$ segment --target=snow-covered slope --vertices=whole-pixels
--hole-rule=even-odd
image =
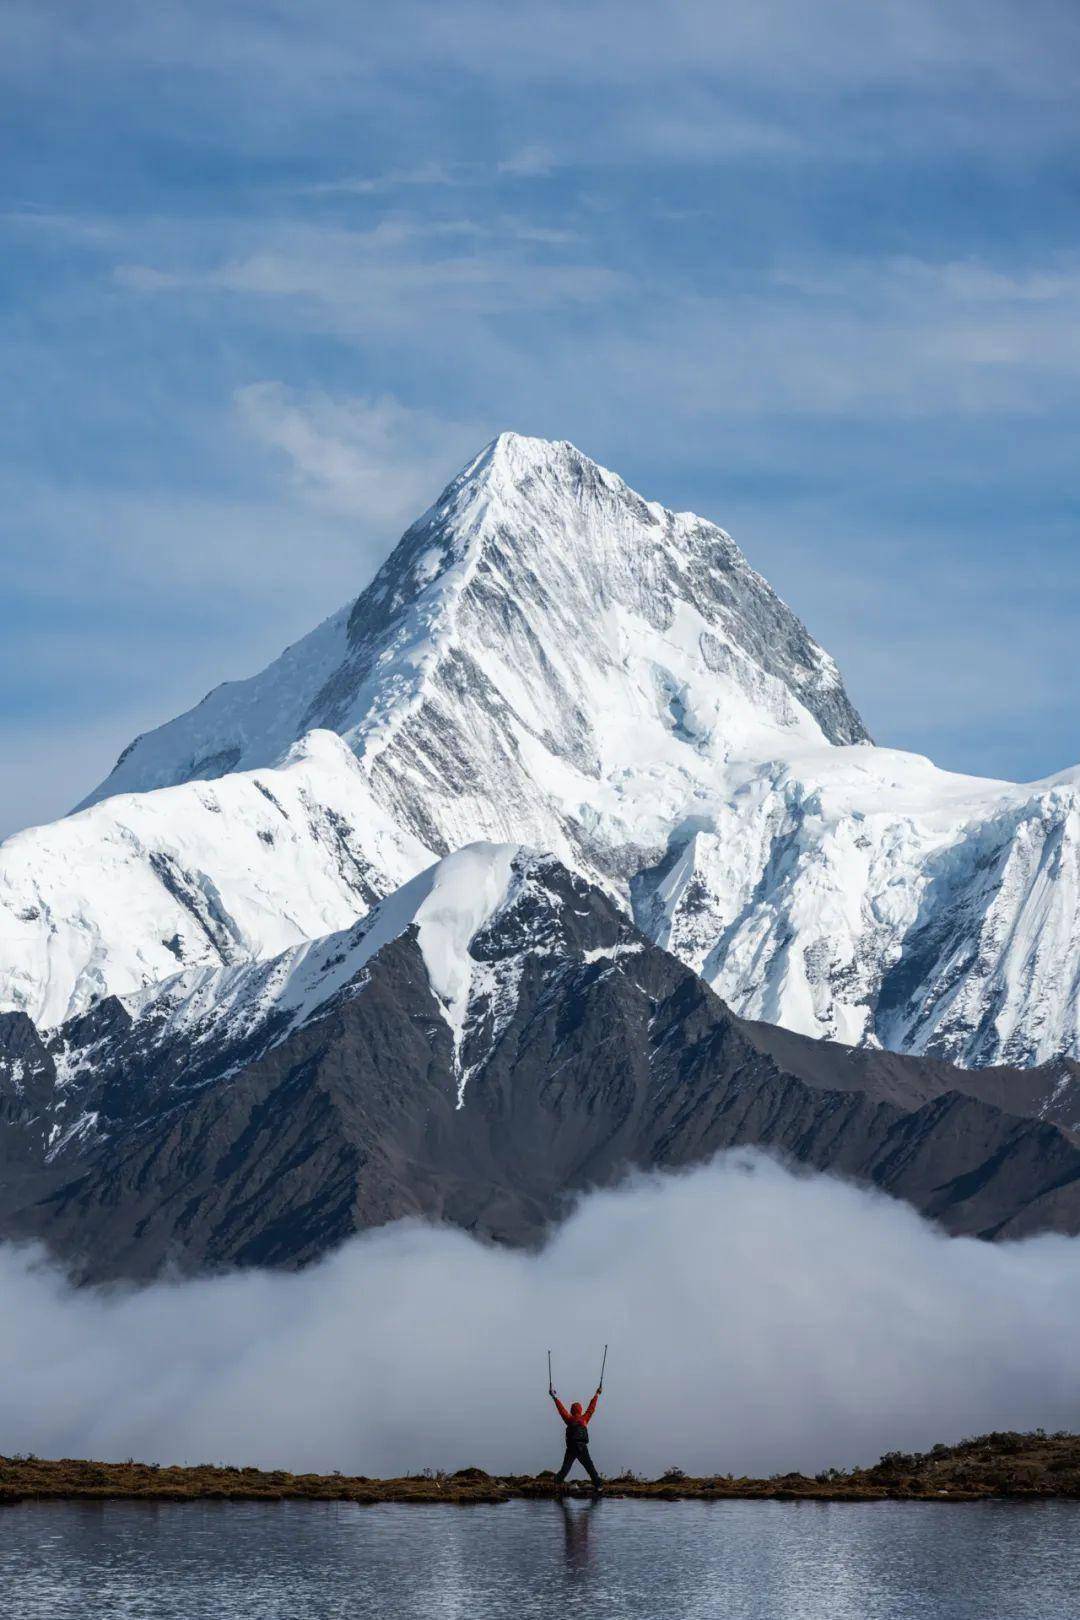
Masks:
[[[725,792],[673,838],[669,858],[632,885],[639,927],[700,972],[740,1014],[830,1039],[935,1055],[966,1066],[997,1064],[1025,1066],[1080,1052],[1080,770],[1025,788],[944,773],[920,756],[877,748],[817,750],[728,779]]]
[[[356,753],[375,795],[393,818],[439,854],[480,838],[521,841],[556,850],[599,876],[626,878],[649,852],[662,853],[668,828],[727,758],[771,756],[811,742],[850,742],[866,737],[831,661],[722,531],[703,520],[649,503],[572,447],[504,434],[477,458],[408,533],[361,597],[254,679],[217,688],[196,709],[133,743],[93,798],[273,763],[304,732],[314,726],[336,730]]]
[[[461,1107],[470,1075],[487,1057],[516,1009],[519,984],[528,958],[541,956],[550,964],[591,963],[637,952],[631,922],[607,903],[598,910],[597,893],[549,855],[518,846],[476,843],[440,859],[386,897],[351,927],[291,947],[263,961],[242,960],[179,971],[161,982],[97,1004],[93,1010],[43,1031],[44,1051],[60,1079],[49,1107],[52,1153],[87,1148],[98,1128],[83,1105],[88,1094],[123,1092],[123,1110],[152,1111],[210,1082],[232,1076],[298,1031],[368,989],[367,965],[396,940],[414,939],[431,997],[449,1034],[449,1065]],[[11,1078],[12,1064],[0,1052],[0,1082]]]
[[[145,794],[124,794],[59,822],[17,834],[0,846],[0,978],[3,1008],[24,1011],[41,1027],[83,1011],[104,994],[124,995],[190,966],[246,963],[349,925],[379,899],[430,861],[430,855],[408,833],[397,828],[373,799],[350,751],[332,732],[313,732],[291,750],[281,767]]]
[[[545,876],[557,865],[551,858],[517,846],[480,843],[462,848],[417,874],[350,928],[296,946],[265,962],[213,967],[176,974],[163,983],[123,998],[123,1006],[147,1044],[160,1047],[180,1040],[218,1056],[218,1074],[239,1050],[249,1062],[254,1048],[280,1039],[364,988],[363,968],[384,947],[413,928],[430,987],[451,1034],[461,1102],[467,1077],[461,1055],[467,1029],[480,1015],[492,1029],[499,1022],[499,1006],[509,1005],[522,957],[550,937],[552,926],[561,926],[561,897],[545,888]],[[478,937],[515,909],[532,913],[515,960],[500,965],[501,977],[475,953]],[[75,1046],[65,1052],[68,1067],[83,1061]]]
[[[442,855],[480,839],[549,849],[632,908],[640,927],[703,974],[738,1011],[814,1035],[939,1054],[961,1064],[1032,1063],[1079,1052],[1080,772],[1025,787],[949,775],[918,756],[873,748],[830,659],[719,528],[648,502],[569,445],[503,435],[481,453],[406,534],[366,591],[253,679],[220,686],[192,711],[133,742],[82,813],[0,847],[0,1007],[22,1007],[49,1023],[110,990],[125,994],[186,964],[219,967],[269,956],[299,940],[349,925],[377,896]],[[277,787],[310,770],[317,753],[323,816],[296,810],[285,843],[257,848],[291,789]]]
[[[955,1231],[990,1237],[1080,1229],[1079,1065],[965,1074],[940,1062],[833,1046],[734,1018],[697,975],[643,937],[607,894],[544,853],[484,843],[451,854],[389,896],[349,930],[292,948],[268,962],[196,969],[41,1033],[22,1013],[0,1015],[0,1235],[48,1242],[83,1278],[146,1277],[162,1269],[305,1263],[355,1232],[405,1215],[433,1218],[506,1243],[534,1242],[577,1190],[619,1179],[629,1168],[674,1168],[700,1162],[723,1148],[756,1144],[892,1191]]]

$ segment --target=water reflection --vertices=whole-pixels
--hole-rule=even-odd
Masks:
[[[26,1504],[0,1509],[0,1615],[3,1620],[386,1620],[574,1620],[873,1620],[1076,1620],[1074,1550],[1080,1526],[1080,1503],[894,1504],[666,1503],[605,1498],[526,1502],[474,1507],[328,1504]]]
[[[564,1498],[560,1497],[557,1502],[562,1517],[564,1532],[564,1547],[567,1570],[571,1577],[579,1577],[587,1572],[590,1561],[589,1533],[593,1515],[599,1506],[599,1500],[594,1497],[573,1506]]]

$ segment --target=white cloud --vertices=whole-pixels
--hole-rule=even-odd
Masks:
[[[781,264],[770,273],[769,280],[779,290],[791,289],[817,301],[855,303],[863,307],[893,300],[919,308],[929,300],[955,309],[985,305],[1003,306],[1066,302],[1074,306],[1080,301],[1080,259],[1074,251],[1055,255],[1039,266],[1006,269],[984,258],[929,260],[910,255],[900,256],[820,258],[816,262]]]
[[[331,327],[344,331],[378,333],[389,325],[422,326],[433,319],[443,323],[455,315],[493,316],[504,313],[603,303],[619,292],[625,278],[606,267],[587,263],[535,264],[496,252],[428,256],[415,252],[395,252],[386,232],[378,245],[346,233],[326,233],[305,243],[283,240],[227,262],[203,276],[193,277],[193,282],[246,296],[302,299],[321,312]]]
[[[258,315],[271,328],[284,317],[294,329],[298,321],[347,338],[385,339],[390,334],[420,345],[430,331],[443,346],[467,347],[459,321],[487,322],[497,317],[611,306],[631,285],[628,276],[594,261],[575,232],[513,219],[420,221],[400,215],[384,219],[368,230],[351,230],[299,221],[266,223],[247,232],[245,241],[237,242],[235,230],[203,221],[191,227],[189,242],[172,240],[153,226],[134,228],[112,273],[113,283],[136,295],[224,294],[243,298],[248,319]],[[572,246],[576,255],[552,260],[551,248]],[[461,247],[455,239],[476,237],[478,245]]]
[[[461,169],[454,170],[442,163],[431,162],[409,169],[397,169],[377,176],[345,176],[337,179],[313,183],[298,189],[310,195],[375,195],[406,187],[444,187],[462,183],[463,175]]]
[[[636,377],[655,374],[668,397],[686,412],[719,410],[727,417],[790,412],[852,418],[1021,414],[1044,415],[1073,391],[1080,372],[1080,278],[1071,254],[1012,276],[983,261],[938,264],[909,259],[856,259],[822,254],[778,269],[761,284],[750,284],[733,273],[707,294],[673,289],[615,332],[599,331],[593,341],[595,363],[620,390]]]
[[[8,1451],[170,1461],[216,1461],[382,1473],[433,1466],[533,1471],[558,1459],[562,1439],[545,1394],[548,1345],[564,1397],[591,1393],[604,1341],[611,1345],[606,1392],[594,1428],[594,1452],[604,1471],[679,1465],[691,1471],[815,1470],[995,1428],[1074,1425],[1080,1394],[1080,1241],[1050,1236],[1012,1247],[946,1239],[905,1207],[829,1178],[794,1176],[758,1155],[738,1153],[696,1172],[591,1196],[539,1255],[483,1247],[462,1233],[407,1224],[374,1231],[299,1276],[252,1271],[125,1292],[73,1292],[54,1269],[10,1248],[0,1252],[0,1427]]]
[[[553,173],[556,166],[554,155],[548,147],[530,144],[497,164],[497,173],[517,178],[544,178]]]
[[[404,0],[391,14],[367,0],[312,0],[303,9],[197,0],[166,9],[102,0],[90,20],[62,0],[9,0],[0,70],[21,86],[38,74],[43,82],[100,81],[105,95],[149,67],[195,90],[203,118],[231,137],[281,151],[283,128],[290,139],[364,107],[381,113],[380,128],[425,132],[427,141],[409,140],[406,151],[440,151],[438,111],[449,87],[468,84],[476,107],[494,106],[511,153],[547,149],[554,129],[577,155],[622,163],[629,152],[661,151],[695,160],[708,124],[748,110],[748,131],[763,100],[784,101],[780,150],[787,149],[789,122],[800,145],[816,148],[826,162],[839,146],[856,161],[868,151],[937,153],[943,147],[1014,154],[1072,140],[1078,34],[1077,8],[1063,0],[950,0],[898,0],[872,7],[859,0],[770,0],[723,6],[703,0],[550,0],[519,9],[491,0]],[[189,111],[182,101],[155,97],[154,117],[181,131]],[[776,138],[766,116],[752,141],[738,146],[768,150]],[[695,98],[702,115],[683,119],[671,113]],[[382,175],[358,174],[359,186],[382,185]],[[386,172],[412,174],[407,159]]]
[[[319,507],[362,519],[369,529],[389,530],[418,516],[459,467],[494,434],[408,408],[392,397],[336,399],[322,392],[297,392],[274,380],[248,385],[236,391],[235,403],[246,428],[263,444],[285,455],[297,490]]]
[[[185,284],[182,276],[147,265],[120,263],[114,267],[112,274],[116,285],[138,293],[152,293],[176,290]]]
[[[623,402],[647,385],[673,418],[801,413],[817,416],[1045,415],[1080,373],[1080,268],[1073,253],[1047,254],[1041,262],[1015,269],[988,259],[943,260],[814,252],[783,261],[766,274],[723,263],[706,290],[665,268],[649,277],[606,264],[583,215],[559,226],[509,218],[423,222],[397,215],[362,231],[310,224],[263,226],[216,254],[212,237],[203,245],[202,264],[183,268],[165,242],[160,267],[125,261],[113,277],[134,294],[218,293],[244,299],[248,319],[256,309],[268,328],[301,321],[354,343],[393,340],[424,346],[460,370],[470,389],[514,388],[513,370],[529,369],[528,393],[579,400],[590,376]],[[553,317],[541,367],[509,321]],[[553,318],[590,312],[588,325]]]

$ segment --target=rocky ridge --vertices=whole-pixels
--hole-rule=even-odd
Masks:
[[[854,1177],[907,1200],[952,1232],[1011,1238],[1046,1228],[1080,1232],[1080,1137],[1047,1117],[1053,1106],[1070,1118],[1080,1103],[1080,1086],[1072,1069],[964,1072],[936,1062],[831,1045],[736,1019],[703,980],[637,930],[606,893],[549,855],[512,846],[478,845],[456,852],[382,902],[355,926],[262,963],[189,972],[127,999],[107,998],[79,1018],[42,1033],[21,1013],[0,1018],[0,1236],[44,1239],[82,1281],[242,1265],[296,1266],[315,1259],[355,1232],[412,1214],[449,1222],[493,1242],[537,1244],[578,1193],[617,1181],[630,1169],[693,1166],[728,1148],[767,1148],[801,1164]]]

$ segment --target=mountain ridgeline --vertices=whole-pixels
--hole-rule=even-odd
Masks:
[[[79,816],[17,835],[0,848],[0,1004],[47,1025],[191,966],[256,959],[340,927],[439,856],[481,839],[546,848],[618,899],[643,931],[702,975],[737,1013],[813,1036],[934,1056],[966,1066],[1031,1066],[1080,1053],[1080,771],[1024,787],[949,774],[919,756],[872,746],[832,661],[718,527],[647,501],[569,445],[503,435],[467,468],[402,539],[368,588],[259,675],[219,687],[194,709],[134,742]]]
[[[1080,1030],[1080,769],[1028,786],[950,775],[920,757],[873,745],[833,661],[719,527],[644,499],[570,445],[501,434],[410,528],[366,589],[257,676],[218,687],[193,709],[133,742],[76,813],[0,845],[0,1232],[44,1237],[84,1275],[149,1275],[164,1265],[298,1264],[362,1227],[409,1213],[432,1214],[506,1242],[534,1242],[575,1193],[637,1167],[689,1165],[722,1147],[757,1144],[882,1185],[957,1230],[990,1237],[1076,1227]]]
[[[110,997],[84,1016],[41,1035],[18,1013],[0,1020],[0,1094],[4,1123],[0,1227],[6,1236],[44,1238],[83,1279],[153,1275],[161,1269],[303,1264],[361,1229],[411,1214],[447,1221],[500,1243],[534,1244],[580,1192],[617,1181],[629,1168],[677,1168],[702,1162],[724,1147],[764,1146],[814,1168],[850,1174],[906,1199],[951,1230],[991,1237],[1023,1235],[1046,1226],[1080,1232],[1080,1138],[1046,1117],[1050,1103],[1076,1115],[1080,1083],[1073,1069],[961,1072],[931,1061],[839,1048],[736,1019],[699,977],[639,933],[605,893],[555,860],[514,846],[475,845],[446,858],[347,931],[265,963],[184,975],[128,1006]]]

